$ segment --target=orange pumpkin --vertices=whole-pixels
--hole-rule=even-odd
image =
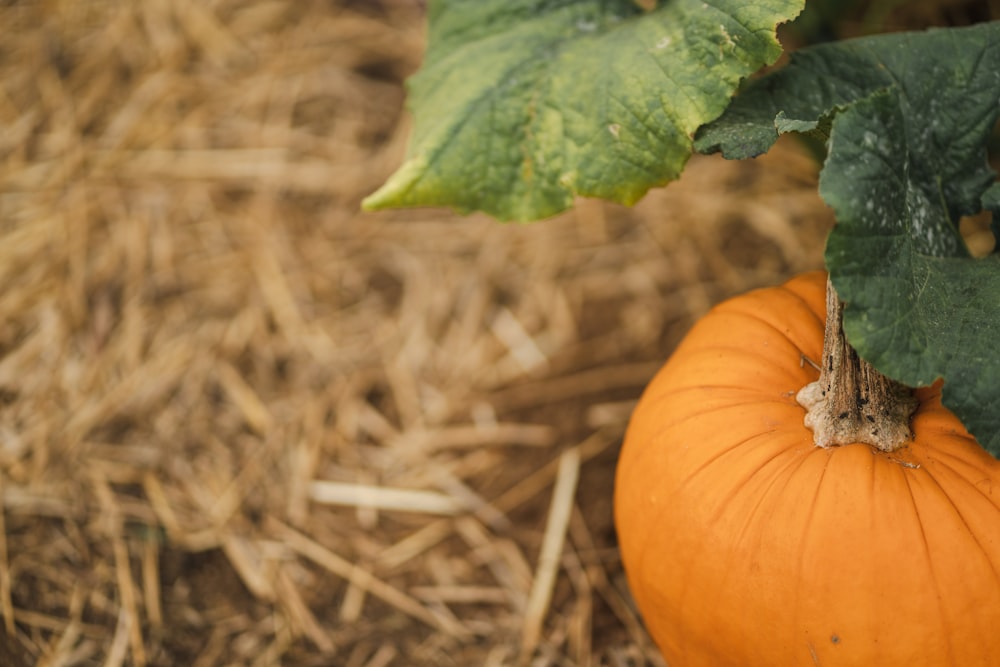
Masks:
[[[718,305],[696,324],[646,390],[630,422],[616,473],[615,516],[624,566],[631,589],[651,635],[672,667],[843,666],[1000,666],[1000,463],[984,451],[940,400],[940,386],[917,391],[919,405],[912,418],[913,442],[890,454],[859,444],[822,449],[815,446],[795,394],[818,375],[801,357],[820,360],[823,346],[825,274],[812,272],[779,287],[757,290]]]

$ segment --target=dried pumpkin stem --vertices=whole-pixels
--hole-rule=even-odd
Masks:
[[[911,439],[910,418],[918,403],[909,388],[883,375],[859,356],[847,341],[842,328],[843,305],[828,278],[826,292],[827,316],[822,360],[819,379],[803,388],[797,395],[797,400],[807,411],[804,424],[814,431],[814,443],[820,447],[865,443],[887,452],[896,451]]]

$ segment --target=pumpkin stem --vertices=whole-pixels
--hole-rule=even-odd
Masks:
[[[821,448],[856,443],[866,443],[886,452],[896,451],[911,439],[909,420],[918,403],[909,388],[883,375],[859,356],[847,341],[842,328],[843,306],[828,277],[826,292],[827,315],[822,360],[819,379],[803,388],[795,398],[807,411],[804,424],[814,431],[814,443]]]

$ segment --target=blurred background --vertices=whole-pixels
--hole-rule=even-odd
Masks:
[[[693,321],[721,298],[821,266],[822,241],[833,219],[816,193],[816,166],[802,149],[784,141],[763,159],[732,164],[715,157],[694,158],[683,179],[629,209],[587,201],[560,218],[520,227],[434,209],[361,214],[358,204],[401,162],[409,129],[402,81],[419,66],[424,44],[423,4],[415,0],[142,0],[0,1],[0,590],[0,665],[302,665],[659,665],[626,589],[615,545],[611,503],[615,459],[628,416],[643,387]]]

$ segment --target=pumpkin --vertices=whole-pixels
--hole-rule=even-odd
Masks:
[[[649,631],[671,667],[942,665],[1000,665],[1000,466],[940,402],[941,385],[917,390],[911,442],[890,454],[863,444],[818,448],[795,393],[817,378],[817,370],[802,359],[820,360],[823,348],[825,273],[810,273],[779,286],[750,292],[715,307],[694,326],[644,392],[630,421],[616,471],[615,520],[628,584]]]

